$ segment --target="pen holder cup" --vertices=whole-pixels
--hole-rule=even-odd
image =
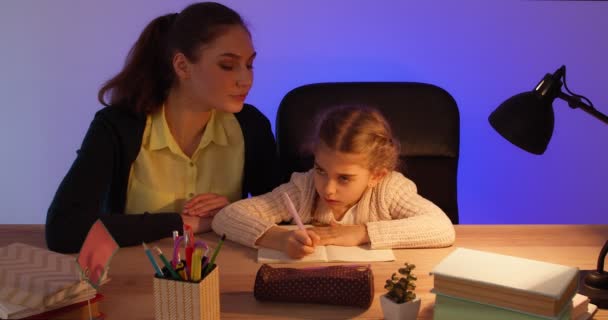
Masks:
[[[209,274],[199,282],[190,282],[154,277],[153,281],[154,301],[155,310],[154,311],[156,320],[183,319],[220,319],[219,269],[216,265]]]

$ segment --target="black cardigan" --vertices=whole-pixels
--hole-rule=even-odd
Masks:
[[[124,214],[130,169],[140,150],[146,120],[146,116],[133,114],[128,108],[114,106],[105,108],[97,112],[90,126],[75,160],[59,187],[47,213],[46,224],[46,240],[48,248],[54,251],[71,253],[79,251],[89,229],[99,217],[103,222],[120,246],[130,246],[171,236],[172,230],[182,230],[182,219],[178,213],[147,213],[130,215]],[[259,195],[272,190],[278,183],[278,176],[275,140],[268,120],[261,112],[251,105],[245,105],[242,111],[235,114],[243,133],[245,149],[245,158],[242,190],[244,199],[248,194]]]

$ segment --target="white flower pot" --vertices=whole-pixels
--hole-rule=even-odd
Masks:
[[[421,302],[420,298],[417,298],[412,301],[404,303],[398,304],[386,297],[386,295],[380,296],[380,301],[384,316],[384,319],[389,320],[415,320],[417,317],[420,308]]]

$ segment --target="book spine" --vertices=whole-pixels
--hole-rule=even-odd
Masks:
[[[449,296],[437,293],[434,312],[434,320],[459,320],[463,319],[472,320],[485,320],[489,319],[498,320],[545,320],[549,319],[556,320],[570,320],[570,310],[565,310],[559,317],[547,317],[499,307],[465,299],[458,297]]]
[[[571,293],[566,294],[558,300],[529,291],[518,290],[509,288],[495,286],[479,282],[470,282],[460,279],[445,277],[435,274],[434,279],[434,290],[449,295],[507,308],[519,310],[548,317],[554,317],[558,315],[572,298],[575,292],[576,286],[571,289]]]

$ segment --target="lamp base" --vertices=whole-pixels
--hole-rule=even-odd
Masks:
[[[590,299],[592,304],[595,304],[598,308],[603,309],[608,309],[608,290],[600,289],[587,285],[584,280],[586,275],[591,272],[597,272],[597,270],[580,270],[579,275],[578,289],[578,293],[586,296]]]

